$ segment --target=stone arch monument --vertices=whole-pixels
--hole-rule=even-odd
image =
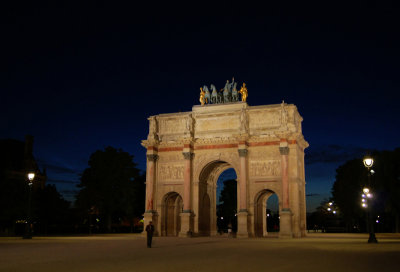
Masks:
[[[176,235],[181,236],[204,235],[213,235],[217,234],[216,201],[216,191],[218,176],[227,169],[233,168],[237,175],[237,210],[238,228],[237,237],[266,236],[266,201],[274,192],[279,198],[280,237],[301,237],[306,235],[306,222],[304,150],[309,145],[303,138],[301,126],[302,119],[295,105],[283,103],[274,105],[250,106],[244,101],[231,103],[193,106],[191,112],[164,114],[149,117],[149,133],[147,139],[142,141],[142,145],[147,149],[146,208],[144,216],[145,224],[149,221],[153,221],[157,235]]]

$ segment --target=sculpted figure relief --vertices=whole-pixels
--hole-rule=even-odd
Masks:
[[[184,166],[175,166],[165,165],[161,165],[160,168],[160,179],[164,181],[173,180],[182,180],[183,178]]]
[[[274,161],[256,161],[250,162],[250,175],[254,177],[273,176],[279,176],[280,174],[280,170],[281,164],[280,166],[280,161],[276,160],[272,160]]]

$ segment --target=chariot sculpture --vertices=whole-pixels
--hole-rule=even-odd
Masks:
[[[209,104],[218,104],[235,102],[239,102],[239,93],[241,96],[241,101],[246,102],[248,95],[248,93],[245,82],[239,91],[237,89],[237,82],[235,82],[233,77],[232,82],[226,81],[224,88],[217,92],[215,85],[211,84],[210,88],[211,92],[210,94],[209,88],[205,85],[202,87],[200,87],[200,97],[199,99],[202,106]]]

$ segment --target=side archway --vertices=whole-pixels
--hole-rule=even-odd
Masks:
[[[180,215],[183,209],[183,202],[182,198],[178,193],[174,192],[170,192],[164,196],[162,203],[162,215],[161,230],[162,236],[177,236],[181,228],[181,224]]]
[[[268,223],[267,208],[268,210],[267,203],[268,199],[273,195],[277,196],[275,192],[271,190],[267,189],[264,189],[257,194],[255,198],[254,205],[254,233],[256,237],[264,237],[268,236],[268,231],[267,229]],[[278,210],[279,212],[279,207]]]

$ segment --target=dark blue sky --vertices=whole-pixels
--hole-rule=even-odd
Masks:
[[[296,104],[303,119],[303,133],[310,146],[306,151],[306,175],[308,200],[311,209],[323,199],[328,197],[335,178],[335,168],[349,159],[362,155],[368,149],[393,149],[399,146],[399,83],[400,43],[398,25],[399,8],[390,1],[367,2],[363,1],[319,1],[307,4],[286,2],[253,6],[224,1],[210,5],[194,2],[186,6],[152,2],[148,4],[118,4],[114,1],[87,1],[83,4],[59,1],[39,2],[24,1],[3,6],[0,10],[2,40],[1,61],[0,138],[14,138],[23,140],[25,134],[32,134],[35,138],[34,153],[41,165],[47,168],[50,183],[54,183],[63,194],[70,199],[91,153],[110,145],[132,153],[141,169],[145,170],[145,149],[139,144],[148,134],[147,117],[156,114],[191,110],[192,106],[198,104],[199,86],[212,84],[221,89],[226,80],[234,77],[237,82],[246,82],[249,92],[248,104],[252,106],[284,102]]]

